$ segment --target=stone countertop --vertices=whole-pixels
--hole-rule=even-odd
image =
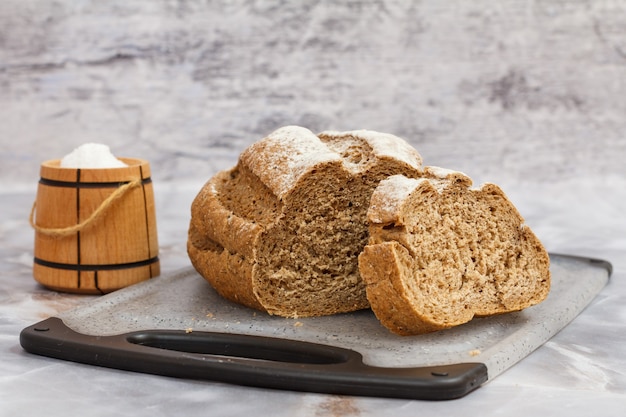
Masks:
[[[626,181],[607,182],[537,184],[518,185],[506,191],[549,251],[601,258],[613,263],[614,272],[608,285],[574,321],[539,349],[492,381],[462,399],[440,402],[431,402],[302,393],[243,387],[207,381],[191,381],[101,368],[32,355],[23,351],[19,343],[19,331],[33,323],[88,302],[96,297],[58,293],[44,289],[32,279],[33,234],[27,220],[35,191],[9,191],[1,193],[0,248],[0,363],[0,415],[44,415],[48,417],[65,416],[69,413],[84,416],[132,415],[136,416],[197,415],[227,416],[251,414],[281,416],[363,416],[466,415],[470,414],[520,416],[566,414],[571,417],[593,415],[601,411],[603,416],[621,416],[626,399],[626,365],[623,360],[626,349],[626,311],[622,303],[626,295],[626,239],[626,221],[617,204],[626,197]],[[162,273],[168,273],[188,265],[185,246],[190,203],[198,189],[196,184],[155,184]]]

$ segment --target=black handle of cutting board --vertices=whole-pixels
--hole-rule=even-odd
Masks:
[[[20,343],[25,350],[32,353],[60,359],[118,369],[175,377],[217,381],[251,386],[321,393],[431,400],[442,400],[462,397],[488,380],[487,369],[483,363],[464,363],[451,365],[409,368],[393,368],[375,367],[364,364],[360,353],[350,350],[326,345],[267,337],[207,332],[160,330],[139,331],[113,336],[92,336],[79,333],[66,326],[60,318],[52,317],[24,329],[20,335]]]

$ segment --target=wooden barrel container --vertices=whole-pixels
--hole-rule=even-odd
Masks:
[[[160,271],[154,197],[149,162],[140,159],[120,158],[129,167],[88,169],[60,168],[60,160],[45,161],[41,166],[36,202],[31,215],[31,223],[35,229],[34,261],[33,274],[37,281],[48,288],[61,291],[88,294],[107,293],[158,275]]]

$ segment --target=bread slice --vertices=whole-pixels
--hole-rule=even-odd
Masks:
[[[369,304],[358,268],[358,257],[368,240],[367,212],[372,193],[380,181],[395,173],[414,178],[422,175],[421,158],[417,151],[403,140],[394,136],[370,131],[326,132],[316,135],[305,128],[290,126],[278,130],[243,151],[235,168],[217,174],[203,187],[192,204],[188,243],[188,253],[194,267],[223,296],[233,301],[276,315],[291,317],[319,316],[368,308]]]
[[[533,232],[525,225],[522,217],[500,188],[493,184],[486,184],[477,189],[471,189],[472,180],[462,173],[426,166],[424,179],[412,179],[399,175],[390,177],[382,182],[373,194],[368,212],[370,239],[359,259],[359,266],[371,307],[382,324],[395,333],[405,335],[426,333],[466,323],[476,316],[484,316],[520,310],[538,303],[547,297],[550,286],[549,256]]]

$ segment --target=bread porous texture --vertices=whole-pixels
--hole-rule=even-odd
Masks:
[[[370,307],[358,265],[358,257],[369,239],[367,214],[372,194],[380,181],[392,175],[418,178],[423,174],[420,154],[403,140],[394,136],[370,131],[326,132],[316,135],[303,127],[289,126],[278,130],[243,151],[235,168],[219,173],[209,180],[192,203],[188,243],[188,253],[194,267],[225,298],[272,314],[289,317],[318,316],[353,311]]]
[[[432,167],[425,167],[424,178],[414,179],[399,175],[383,180],[372,196],[368,214],[369,223],[369,242],[359,258],[359,266],[371,307],[382,324],[395,333],[402,335],[420,334],[452,327],[468,322],[474,317],[486,316],[520,310],[539,303],[546,298],[550,287],[549,256],[542,244],[525,224],[522,217],[500,188],[493,184],[485,184],[478,188],[471,188],[472,180],[463,173]]]

